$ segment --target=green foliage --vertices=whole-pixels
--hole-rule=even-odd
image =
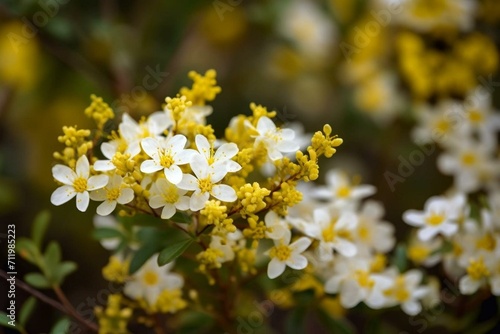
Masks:
[[[181,241],[176,242],[164,248],[160,253],[158,259],[158,265],[161,266],[165,265],[174,260],[185,252],[189,247],[193,243],[194,239],[186,239]]]

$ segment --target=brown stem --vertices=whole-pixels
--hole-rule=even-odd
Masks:
[[[53,288],[60,301],[61,301],[71,316],[72,316],[80,322],[86,327],[95,332],[98,332],[99,330],[98,326],[94,323],[88,321],[80,316],[80,315],[74,308],[67,298],[64,293],[58,285],[54,285]]]
[[[70,304],[71,309],[69,309],[60,303],[37,290],[33,288],[21,280],[16,277],[15,282],[16,286],[22,289],[27,292],[41,301],[66,314],[72,317],[80,323],[94,332],[98,332],[98,328],[96,324],[89,322],[81,317],[76,311],[72,312],[73,308]],[[10,278],[5,271],[0,269],[0,277],[3,277],[5,280]]]

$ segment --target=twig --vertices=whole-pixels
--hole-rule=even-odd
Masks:
[[[41,301],[66,314],[70,316],[86,327],[95,332],[98,332],[98,328],[96,324],[89,322],[81,317],[76,311],[72,311],[73,307],[71,305],[71,309],[68,309],[62,304],[33,288],[21,280],[16,278],[15,282],[16,286],[24,290]],[[5,280],[10,278],[5,271],[0,269],[0,277],[3,277]]]

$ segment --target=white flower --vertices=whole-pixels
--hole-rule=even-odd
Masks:
[[[467,268],[467,274],[459,280],[459,286],[460,292],[467,295],[475,293],[481,286],[486,284],[491,274],[490,263],[487,263],[493,261],[484,261],[482,257],[480,257],[477,259],[473,258],[469,260],[469,264]],[[495,286],[495,289],[499,288],[500,286]],[[499,292],[499,289],[494,292]]]
[[[494,159],[492,149],[472,139],[465,141],[461,141],[459,144],[451,146],[448,151],[442,154],[438,157],[437,164],[440,171],[445,174],[454,176],[454,183],[457,189],[464,192],[473,192],[477,190],[482,186],[491,183],[498,176],[500,164]]]
[[[211,241],[208,248],[220,250],[223,255],[221,258],[218,258],[218,262],[221,263],[234,260],[235,254],[235,249],[239,247],[239,243],[241,242],[245,243],[245,239],[243,238],[243,234],[238,229],[234,232],[228,233],[225,238],[215,235],[211,235]]]
[[[357,247],[351,240],[358,222],[358,218],[354,213],[349,211],[339,212],[335,209],[321,208],[313,210],[313,221],[300,224],[294,221],[294,225],[303,231],[303,233],[310,237],[320,241],[319,246],[317,249],[320,261],[329,261],[333,256],[333,250],[335,250],[344,256],[349,257],[356,255],[357,251]]]
[[[123,114],[122,121],[119,126],[119,131],[121,136],[128,144],[128,148],[130,152],[140,152],[140,144],[141,140],[150,137],[155,138],[159,138],[162,133],[173,124],[172,120],[163,112],[155,112],[148,117],[146,121],[142,121],[138,123],[126,113]]]
[[[363,258],[342,258],[335,260],[337,261],[334,268],[334,274],[329,277],[325,284],[325,291],[329,293],[340,293],[340,304],[346,308],[351,308],[363,301],[371,308],[378,309],[384,306],[385,300],[383,293],[384,290],[390,287],[391,280],[383,275],[375,274],[370,271],[370,260]]]
[[[213,165],[209,165],[205,157],[199,153],[195,153],[192,157],[190,164],[192,170],[196,176],[196,177],[190,174],[183,174],[182,180],[177,185],[179,188],[191,191],[194,191],[190,199],[190,209],[193,211],[198,211],[204,208],[206,203],[209,199],[212,196],[219,200],[226,202],[234,202],[237,198],[236,191],[230,186],[223,184],[216,184],[222,180],[227,173],[227,169],[219,167],[215,169]]]
[[[238,152],[238,148],[236,144],[232,143],[225,143],[218,147],[214,154],[214,149],[205,136],[201,135],[196,135],[195,140],[197,148],[199,152],[207,161],[208,165],[210,165],[214,168],[222,168],[227,170],[227,172],[236,172],[240,170],[241,166],[235,161],[231,160]]]
[[[183,174],[179,166],[190,162],[192,156],[195,151],[190,149],[185,149],[187,138],[183,135],[177,135],[164,139],[146,138],[142,140],[141,144],[144,151],[153,159],[146,160],[141,164],[140,169],[143,173],[153,173],[164,169],[164,174],[168,181],[174,184],[178,184],[181,180]]]
[[[368,199],[363,205],[358,215],[358,224],[356,228],[355,238],[357,247],[361,253],[371,253],[374,251],[380,253],[385,253],[389,251],[393,248],[395,243],[394,230],[394,226],[387,222],[381,220],[384,214],[384,207],[379,203]]]
[[[75,171],[67,166],[59,164],[55,165],[52,169],[53,178],[64,184],[54,191],[51,196],[51,204],[58,206],[67,202],[76,196],[76,205],[78,209],[83,212],[86,210],[89,204],[89,191],[96,190],[104,187],[108,181],[108,175],[97,175],[89,177],[90,175],[90,169],[89,162],[86,156],[82,155],[77,161]]]
[[[123,183],[123,178],[117,174],[113,174],[109,179],[107,185],[103,188],[90,192],[90,198],[95,201],[104,201],[97,208],[97,214],[104,216],[109,215],[116,207],[117,203],[122,205],[128,203],[132,201],[134,197],[134,191]]]
[[[301,254],[310,246],[311,240],[306,237],[302,237],[290,244],[291,232],[287,232],[281,240],[274,240],[275,246],[270,249],[267,253],[271,258],[268,267],[267,273],[269,278],[273,279],[281,275],[287,266],[293,269],[300,270],[304,269],[307,265],[308,262],[306,257]]]
[[[189,209],[189,196],[184,196],[187,191],[180,189],[165,179],[161,178],[155,182],[150,191],[151,192],[151,196],[149,200],[149,205],[155,209],[163,207],[161,214],[161,219],[168,219],[172,217],[177,210],[185,211]]]
[[[291,129],[283,129],[277,128],[273,121],[266,116],[262,116],[257,123],[257,127],[253,129],[258,133],[255,137],[255,146],[257,147],[262,144],[267,150],[269,158],[273,161],[283,158],[283,153],[287,153],[297,151],[300,147],[295,140],[295,132]]]
[[[157,261],[158,255],[154,255],[125,283],[124,289],[124,293],[133,299],[138,300],[143,299],[151,306],[155,305],[158,297],[162,291],[166,289],[171,290],[179,289],[185,284],[181,275],[169,272],[172,268],[174,264],[173,262],[161,267],[158,266]]]
[[[429,290],[428,287],[420,286],[422,278],[422,274],[419,270],[412,269],[403,274],[399,274],[394,270],[388,270],[386,276],[392,280],[389,288],[385,289],[383,292],[386,299],[386,305],[388,307],[400,304],[403,311],[409,315],[416,315],[421,312],[422,306],[419,300],[423,299],[428,294]]]
[[[265,215],[264,219],[266,226],[270,230],[266,231],[266,237],[270,239],[276,240],[280,239],[284,237],[286,233],[288,233],[290,229],[286,220],[282,219],[275,211],[270,211]]]
[[[315,198],[332,201],[332,202],[341,207],[350,204],[356,203],[363,198],[373,195],[376,191],[375,187],[371,185],[352,185],[346,173],[340,170],[329,170],[326,175],[326,180],[327,186],[321,186],[311,191],[311,195]]]
[[[461,216],[465,203],[465,197],[462,195],[458,195],[451,199],[443,197],[432,197],[427,200],[424,207],[424,211],[410,210],[405,211],[403,215],[403,220],[408,224],[413,226],[420,227],[418,234],[419,239],[423,241],[427,241],[431,239],[439,233],[449,237],[456,233],[458,229],[457,220]]]

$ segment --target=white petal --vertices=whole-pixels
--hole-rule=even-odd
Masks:
[[[82,155],[77,161],[75,171],[78,176],[87,179],[89,176],[90,169],[89,162],[86,156],[87,155]]]
[[[458,225],[453,223],[448,222],[444,222],[440,227],[441,231],[444,235],[449,237],[456,233],[458,229]]]
[[[116,207],[116,201],[104,201],[104,202],[100,204],[97,208],[96,212],[100,215],[102,216],[106,216],[113,212],[113,211]]]
[[[89,203],[89,194],[87,191],[83,191],[85,192],[77,193],[76,198],[76,203],[77,209],[81,211],[81,212],[85,212],[88,207]]]
[[[125,188],[121,190],[121,193],[117,201],[120,204],[126,204],[130,202],[134,199],[134,193],[133,189],[129,188]]]
[[[167,203],[162,210],[161,217],[163,219],[168,219],[172,217],[175,213],[176,212],[176,208],[173,204]]]
[[[370,196],[376,193],[376,187],[371,185],[362,185],[355,187],[352,192],[352,197],[357,198],[362,198]]]
[[[273,121],[267,117],[265,116],[260,117],[257,124],[257,130],[261,135],[269,131],[273,131],[272,132],[276,131],[276,127]]]
[[[423,212],[414,210],[408,210],[403,213],[403,220],[408,224],[412,226],[423,226],[425,223],[425,215]]]
[[[190,198],[186,196],[181,196],[178,201],[175,205],[178,210],[185,211],[189,209],[190,205]]]
[[[336,242],[335,243],[335,248],[338,252],[344,256],[349,257],[355,256],[357,253],[357,247],[351,242],[341,238],[337,238]]]
[[[194,192],[190,199],[190,209],[193,211],[198,211],[204,208],[209,198],[209,194],[208,192],[202,193],[200,193]]]
[[[470,276],[466,275],[459,280],[459,289],[462,294],[469,295],[475,293],[479,288],[481,284],[479,280],[475,280],[470,277]]]
[[[159,135],[164,131],[171,125],[172,125],[172,122],[165,112],[155,112],[149,116],[147,122],[149,131],[153,134],[155,135]]]
[[[351,308],[355,306],[361,302],[362,298],[362,289],[355,281],[351,280],[345,280],[342,286],[340,297],[340,301],[342,306],[346,308]]]
[[[299,150],[300,148],[300,146],[294,142],[290,141],[281,141],[276,145],[276,149],[280,151],[281,152],[295,152]]]
[[[217,150],[214,155],[214,160],[217,161],[223,161],[228,160],[235,156],[238,152],[239,151],[237,145],[234,143],[227,143],[222,145],[221,145]]]
[[[159,160],[159,156],[158,156],[161,149],[162,149],[160,143],[156,139],[152,137],[144,138],[141,142],[141,146],[145,153],[149,156],[155,160]]]
[[[58,181],[64,184],[68,185],[72,185],[74,180],[77,176],[75,172],[70,168],[67,166],[59,164],[53,166],[52,171],[53,177]]]
[[[106,158],[111,160],[117,151],[117,145],[109,142],[103,142],[101,145],[101,151]]]
[[[190,149],[186,149],[179,152],[174,156],[174,160],[176,164],[181,165],[186,164],[191,162],[192,158],[196,153],[197,155],[197,151]]]
[[[182,179],[177,185],[178,188],[190,191],[194,191],[194,190],[198,189],[198,181],[193,175],[189,174],[183,174]]]
[[[182,151],[185,147],[187,140],[187,139],[184,135],[180,134],[174,136],[169,139],[166,146],[167,148],[171,148],[173,152],[177,153]]]
[[[402,310],[407,314],[411,316],[417,315],[417,314],[421,312],[422,307],[420,303],[417,301],[409,300],[411,301],[406,302],[401,305]]]
[[[218,199],[225,202],[233,202],[237,200],[237,198],[236,191],[231,187],[227,185],[222,184],[220,185],[216,185],[212,187],[212,191],[211,192],[212,196],[213,196]]]
[[[286,265],[287,265],[293,269],[300,270],[301,270],[307,267],[308,261],[306,257],[300,254],[293,254],[292,252],[292,254],[288,260],[286,261]]]
[[[90,199],[94,201],[105,201],[107,198],[107,191],[104,189],[103,188],[93,191],[91,191],[89,195],[90,195]]]
[[[427,226],[420,229],[417,234],[419,239],[422,241],[428,241],[438,234],[439,230],[436,227],[432,226]]]
[[[305,251],[311,244],[312,243],[311,239],[310,239],[306,237],[302,237],[290,244],[290,248],[291,248],[297,252],[297,253],[301,253]]]
[[[280,261],[275,258],[273,258],[269,263],[267,270],[268,278],[273,279],[281,275],[284,271],[286,267],[285,263]]]
[[[90,190],[94,190],[102,188],[106,186],[109,180],[109,177],[106,175],[96,175],[91,177],[90,177],[87,182],[87,189]]]
[[[170,182],[175,185],[182,181],[183,175],[182,170],[177,165],[173,165],[169,167],[171,168],[165,168],[164,171],[165,176],[169,182]]]
[[[242,166],[238,163],[232,160],[227,160],[225,163],[225,169],[229,172],[236,172],[242,169]]]
[[[164,199],[163,196],[159,195],[155,196],[150,197],[149,202],[150,207],[154,209],[156,209],[164,206],[167,204]]]
[[[191,168],[198,179],[203,179],[207,177],[209,166],[207,160],[199,153],[192,156],[190,164]]]
[[[141,172],[149,174],[149,173],[153,173],[158,171],[164,168],[164,167],[157,163],[153,160],[146,160],[142,162],[140,168]]]
[[[283,157],[282,153],[278,150],[274,148],[270,147],[268,147],[268,155],[271,160],[274,161],[278,160],[283,158]]]
[[[342,277],[339,275],[335,275],[326,281],[325,286],[325,291],[329,293],[336,293],[338,292],[340,288],[340,284],[342,280]]]
[[[52,194],[50,199],[52,204],[58,206],[63,204],[67,202],[73,198],[76,194],[76,192],[72,186],[67,185],[63,185],[55,190]]]
[[[197,149],[206,159],[207,161],[210,157],[211,151],[209,142],[207,138],[204,136],[199,134],[195,136],[195,141]]]
[[[108,171],[113,170],[117,167],[109,160],[99,160],[94,163],[94,170],[99,171]]]

